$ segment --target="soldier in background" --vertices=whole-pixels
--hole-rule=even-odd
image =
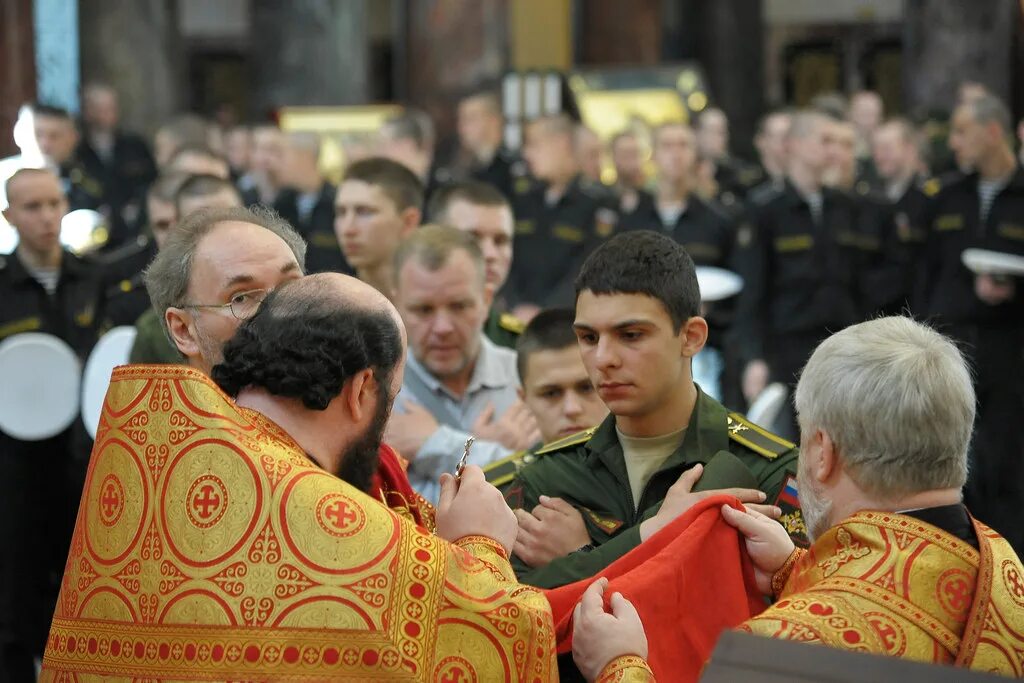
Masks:
[[[513,217],[510,203],[496,187],[481,182],[469,181],[450,185],[438,191],[431,203],[430,215],[432,221],[459,229],[474,236],[483,255],[486,268],[486,281],[494,296],[484,327],[484,333],[494,344],[514,349],[525,324],[507,311],[502,292],[508,277],[513,257]]]
[[[38,104],[33,107],[33,115],[36,143],[43,156],[46,167],[58,176],[68,201],[68,212],[80,209],[102,210],[110,218],[109,206],[104,204],[105,188],[100,178],[89,173],[85,167],[75,155],[79,140],[79,133],[71,116],[66,110],[43,104]]]
[[[457,162],[464,174],[476,180],[487,183],[497,188],[509,199],[513,197],[515,180],[525,175],[525,163],[503,145],[504,123],[499,96],[490,91],[482,90],[471,93],[459,101],[457,109],[457,129],[462,156]]]
[[[143,138],[120,128],[120,116],[117,92],[107,84],[92,83],[85,86],[82,93],[82,134],[76,153],[86,173],[98,179],[104,189],[103,203],[111,208],[112,214],[121,218],[111,226],[126,228],[123,232],[112,231],[107,244],[112,248],[136,237],[146,189],[156,177],[156,165],[148,146]]]
[[[6,680],[35,680],[33,658],[41,658],[58,593],[77,508],[76,493],[81,490],[91,444],[79,419],[55,437],[39,441],[23,441],[0,432],[0,546],[4,549],[0,556],[0,675]],[[47,169],[20,169],[9,178],[5,188],[9,205],[3,216],[19,235],[19,245],[12,255],[0,258],[0,342],[27,331],[54,335],[66,342],[84,363],[96,341],[104,320],[102,280],[95,266],[65,250],[60,243],[61,220],[69,205],[57,177]]]
[[[745,199],[750,190],[765,180],[763,173],[760,168],[734,156],[730,152],[729,122],[726,113],[717,107],[709,107],[701,112],[696,121],[697,144],[700,155],[713,163],[715,167],[714,179],[717,185],[718,196],[724,204],[737,203]]]
[[[283,133],[274,124],[263,124],[252,127],[252,148],[250,156],[250,166],[248,172],[238,179],[237,184],[241,192],[245,206],[257,204],[267,207],[272,207],[282,186],[281,171],[283,152],[285,143]]]
[[[1019,506],[1024,492],[1024,435],[1013,427],[1024,404],[1024,355],[1024,302],[1020,278],[975,275],[962,263],[962,251],[971,247],[1024,256],[1024,175],[1010,145],[1011,120],[1006,106],[992,95],[979,95],[958,106],[954,113],[949,143],[959,166],[972,172],[943,187],[929,203],[924,222],[928,233],[922,276],[923,289],[916,312],[926,317],[962,345],[974,366],[978,411],[973,441],[971,474],[965,491],[967,504],[981,519],[1005,536],[1019,553],[1024,549],[1024,525]]]
[[[514,247],[517,258],[513,261],[508,294],[515,315],[526,322],[542,308],[568,304],[572,299],[572,280],[586,256],[600,243],[611,236],[619,219],[614,205],[604,190],[598,191],[583,177],[578,161],[576,125],[563,114],[534,119],[527,127],[524,157],[537,183],[517,194],[513,204],[516,220]]]
[[[320,169],[319,162],[321,143],[319,135],[309,132],[293,132],[286,136],[281,168],[281,179],[285,187],[278,195],[273,207],[281,217],[292,225],[307,242],[306,268],[308,273],[327,272],[339,272],[351,275],[354,271],[343,255],[334,230],[334,207],[336,187],[325,178]]]
[[[616,175],[616,182],[613,189],[617,193],[620,216],[625,220],[629,215],[651,204],[652,197],[645,187],[647,181],[644,165],[644,156],[640,141],[635,132],[627,130],[614,135],[608,144]]]

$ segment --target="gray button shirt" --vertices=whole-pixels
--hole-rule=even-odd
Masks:
[[[440,491],[438,480],[443,472],[453,472],[462,456],[465,442],[475,421],[489,404],[493,405],[496,419],[518,400],[517,389],[519,385],[515,352],[495,345],[481,334],[481,346],[467,390],[461,398],[455,396],[434,376],[413,357],[412,349],[408,351],[403,385],[395,401],[395,409],[401,411],[406,402],[417,404],[428,410],[441,425],[424,443],[409,466],[408,475],[412,485],[427,501],[436,502]],[[477,440],[472,448],[468,463],[483,466],[508,455],[513,451],[496,442]]]

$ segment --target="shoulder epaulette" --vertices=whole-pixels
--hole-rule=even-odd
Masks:
[[[500,328],[517,335],[522,334],[526,326],[524,322],[515,316],[509,313],[504,313],[500,315],[498,323]]]
[[[486,480],[495,487],[500,488],[511,482],[515,477],[518,471],[535,460],[536,456],[532,450],[523,450],[491,463],[484,467],[483,470]]]
[[[727,424],[730,439],[768,459],[773,460],[796,447],[794,443],[780,437],[751,422],[738,413],[729,413],[727,417]]]
[[[99,256],[98,261],[104,265],[110,265],[122,260],[136,255],[148,248],[150,243],[150,238],[145,235],[139,235],[135,239]]]
[[[560,450],[567,447],[579,445],[588,442],[595,432],[598,427],[595,427],[567,436],[544,445],[535,451],[536,456],[542,455]]]
[[[921,189],[925,195],[931,197],[937,194],[941,188],[941,181],[937,178],[931,178],[924,182]]]
[[[108,287],[106,294],[108,298],[116,295],[122,293],[126,294],[136,290],[144,286],[144,279],[142,273],[138,273],[130,278],[122,280]]]

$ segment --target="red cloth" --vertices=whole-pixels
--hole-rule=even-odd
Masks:
[[[382,442],[379,448],[379,463],[377,472],[373,476],[368,495],[385,503],[389,508],[410,519],[416,524],[429,530],[434,531],[434,510],[428,502],[417,494],[411,486],[402,460],[395,450]]]
[[[737,531],[722,519],[719,507],[724,504],[740,505],[735,498],[723,495],[708,498],[695,505],[671,524],[605,569],[600,575],[609,578],[610,584],[605,593],[606,602],[614,592],[619,592],[634,604],[643,621],[649,644],[648,661],[658,681],[696,681],[722,630],[734,628],[764,610],[765,604],[754,582],[752,566]],[[598,576],[545,592],[552,608],[560,654],[571,649],[572,611],[586,589]]]

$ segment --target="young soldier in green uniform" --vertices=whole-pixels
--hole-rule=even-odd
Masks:
[[[690,359],[705,345],[708,323],[699,316],[700,296],[693,263],[685,249],[669,237],[646,230],[620,234],[596,250],[584,264],[575,284],[577,295],[575,329],[584,365],[611,414],[598,427],[540,449],[535,461],[521,470],[506,497],[521,523],[513,561],[521,581],[548,589],[594,575],[671,521],[678,513],[679,501],[695,492],[726,489],[746,503],[772,503],[782,509],[783,521],[797,539],[805,542],[796,489],[797,451],[793,445],[732,413],[693,384]]]
[[[520,381],[519,396],[536,421],[542,442],[483,467],[488,481],[505,493],[520,469],[535,460],[537,449],[595,426],[607,416],[609,410],[597,394],[581,358],[573,327],[575,312],[570,309],[548,309],[535,316],[526,327],[517,344],[517,369]]]

